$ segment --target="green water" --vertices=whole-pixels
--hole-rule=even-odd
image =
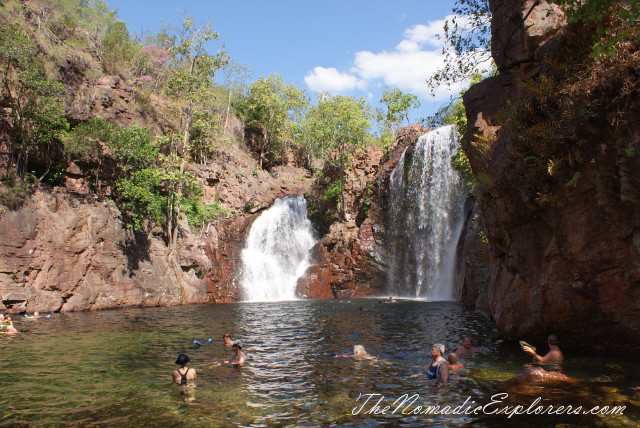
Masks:
[[[408,301],[381,305],[375,300],[360,299],[347,301],[302,301],[267,303],[242,303],[165,308],[129,309],[89,313],[55,314],[49,319],[29,320],[13,317],[20,334],[15,337],[0,336],[0,426],[441,426],[510,426],[515,424],[523,426],[638,426],[640,419],[640,366],[637,359],[598,358],[566,353],[565,374],[579,380],[576,385],[547,387],[511,384],[508,380],[523,371],[523,365],[532,362],[515,344],[502,342],[490,321],[455,304]],[[355,416],[352,409],[360,407],[359,394],[380,394],[386,406],[405,394],[419,394],[419,404],[459,406],[467,399],[484,404],[499,391],[509,394],[505,403],[527,405],[540,395],[546,404],[583,405],[626,405],[623,416],[542,416],[450,415],[367,414],[368,406]],[[446,344],[447,352],[457,349],[466,334],[484,352],[464,362],[467,367],[444,387],[411,374],[423,372],[429,360],[427,353],[435,341]],[[178,353],[188,353],[198,374],[196,387],[187,389],[172,384],[171,372]],[[220,339],[225,332],[244,342],[249,362],[246,367],[210,366],[232,356]],[[362,344],[378,361],[359,361],[348,358],[331,358],[335,354],[351,350],[354,344]],[[211,336],[214,342],[197,348],[192,339],[204,342]]]

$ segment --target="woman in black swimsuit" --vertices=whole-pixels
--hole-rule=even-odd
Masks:
[[[173,378],[176,383],[182,385],[186,385],[195,381],[196,377],[196,369],[187,368],[186,366],[190,359],[187,355],[181,353],[175,363],[181,366],[179,369],[173,371]]]

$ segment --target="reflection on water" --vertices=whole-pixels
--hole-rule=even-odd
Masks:
[[[473,424],[479,426],[534,425],[638,425],[640,393],[632,388],[640,386],[638,362],[566,355],[566,374],[581,381],[577,385],[542,387],[509,382],[531,360],[514,344],[501,343],[494,327],[486,318],[448,302],[401,301],[393,304],[379,304],[374,300],[363,299],[347,301],[300,301],[226,304],[167,308],[132,309],[55,315],[50,319],[15,321],[22,334],[13,338],[0,336],[3,357],[0,361],[0,426],[52,425],[145,426],[408,426]],[[468,397],[477,403],[487,403],[493,394],[507,391],[509,405],[528,404],[540,395],[545,404],[594,406],[599,405],[627,405],[624,416],[525,416],[508,419],[504,416],[369,414],[352,415],[352,409],[359,407],[358,394],[381,394],[387,406],[403,394],[420,394],[420,404],[460,406]],[[446,344],[447,352],[457,349],[466,334],[484,353],[463,361],[466,367],[444,387],[427,382],[426,377],[408,378],[413,374],[423,372],[429,360],[427,353],[435,341]],[[178,353],[186,353],[192,358],[189,366],[198,369],[197,387],[187,390],[171,383],[171,371]],[[211,365],[231,358],[231,350],[222,346],[222,335],[227,332],[244,343],[249,362],[245,368]],[[351,350],[355,344],[362,344],[377,361],[331,358],[336,354]],[[210,336],[214,342],[196,348],[193,338],[204,343]]]

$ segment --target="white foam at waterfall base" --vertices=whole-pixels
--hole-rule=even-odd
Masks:
[[[392,259],[388,273],[388,288],[390,293],[397,296],[425,298],[431,300],[454,300],[455,249],[462,229],[462,209],[466,192],[458,173],[452,168],[451,159],[459,147],[454,126],[446,126],[431,131],[420,137],[413,152],[407,156],[405,151],[391,175],[389,188],[390,216],[387,230]]]
[[[255,221],[250,229],[245,248],[242,252],[242,269],[240,282],[244,293],[243,298],[248,301],[271,301],[296,299],[295,290],[297,281],[305,272],[309,265],[310,251],[316,241],[311,223],[307,218],[307,208],[305,199],[300,196],[277,199],[271,208],[262,213]]]

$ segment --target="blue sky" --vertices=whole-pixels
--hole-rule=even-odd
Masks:
[[[311,94],[321,91],[367,98],[372,105],[376,106],[385,87],[396,87],[419,96],[422,107],[411,115],[412,120],[433,114],[439,106],[447,103],[452,93],[455,97],[460,86],[452,91],[440,90],[435,98],[431,96],[424,82],[440,65],[442,42],[435,35],[442,32],[443,19],[452,13],[453,0],[438,1],[422,0],[319,0],[238,0],[234,1],[204,0],[178,1],[106,0],[111,8],[118,8],[118,15],[127,25],[131,33],[156,32],[165,24],[178,25],[184,12],[196,17],[196,22],[210,20],[230,56],[237,63],[251,69],[250,81],[276,73],[282,74],[285,83],[292,83]]]

